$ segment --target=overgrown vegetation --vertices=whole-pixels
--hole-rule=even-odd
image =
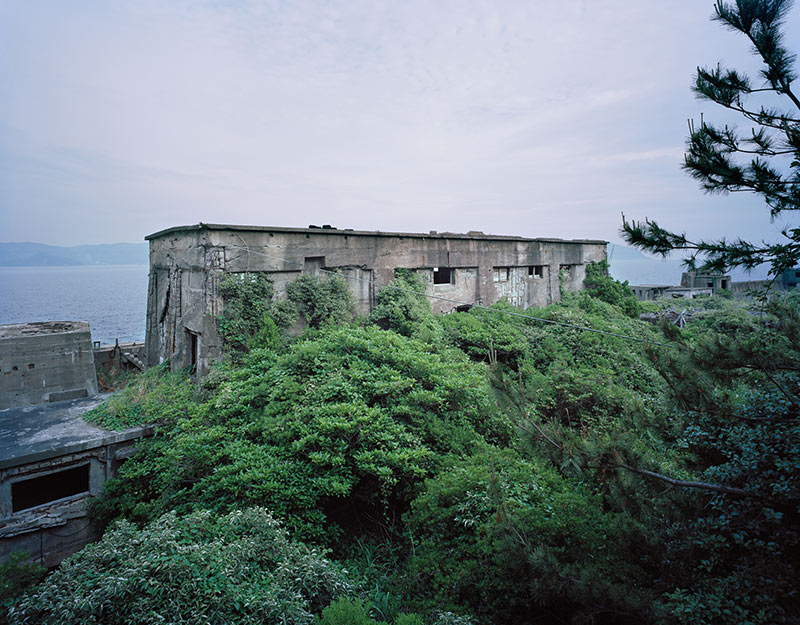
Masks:
[[[240,296],[258,311],[231,336],[236,350],[194,389],[187,376],[157,368],[140,377],[91,417],[109,427],[156,420],[160,427],[91,506],[95,520],[110,525],[103,540],[75,557],[17,603],[14,622],[89,622],[114,604],[122,623],[191,618],[230,623],[267,622],[282,611],[294,622],[414,625],[564,623],[792,623],[799,606],[796,592],[800,445],[797,418],[800,390],[800,304],[795,296],[745,302],[710,300],[685,328],[654,326],[632,317],[626,287],[612,281],[600,264],[589,275],[590,288],[546,309],[521,311],[506,304],[434,317],[414,275],[401,275],[380,297],[371,318],[336,324],[334,310],[351,310],[321,282],[303,282],[303,301],[328,304],[305,308],[309,325],[302,336],[289,337],[272,318],[276,306],[266,285],[238,277],[227,303],[235,311]]]
[[[0,625],[6,625],[8,621],[8,610],[14,605],[25,590],[39,582],[45,575],[46,569],[35,562],[31,562],[29,554],[21,550],[10,553],[7,560],[0,564]]]

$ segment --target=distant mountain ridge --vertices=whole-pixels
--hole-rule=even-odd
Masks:
[[[0,242],[0,266],[67,266],[90,265],[147,265],[149,261],[149,247],[147,242],[85,245],[66,247],[27,242],[23,243]]]

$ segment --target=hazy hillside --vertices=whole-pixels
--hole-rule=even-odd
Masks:
[[[63,266],[86,265],[110,265],[127,264],[144,265],[148,264],[148,246],[147,242],[88,245],[65,247],[26,242],[27,243],[0,243],[0,266]]]

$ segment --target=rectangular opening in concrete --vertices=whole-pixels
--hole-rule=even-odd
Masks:
[[[544,265],[534,265],[528,267],[528,276],[531,278],[542,278],[544,273]]]
[[[191,369],[193,373],[197,367],[199,348],[199,335],[187,329],[186,331],[188,347],[188,362],[187,364]]]
[[[12,511],[16,512],[52,502],[66,497],[89,492],[89,463],[79,466],[12,483],[11,487],[12,505]]]
[[[509,277],[509,268],[505,267],[494,267],[493,280],[495,282],[503,282],[508,281]]]
[[[433,267],[433,284],[452,284],[454,281],[454,272],[451,268],[445,267]]]
[[[318,277],[322,272],[325,266],[325,256],[316,256],[314,257],[304,257],[304,267],[303,271],[308,274]]]

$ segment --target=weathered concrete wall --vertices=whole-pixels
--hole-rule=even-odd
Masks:
[[[202,375],[221,354],[221,344],[215,320],[224,307],[218,289],[221,278],[229,272],[267,272],[273,280],[276,297],[285,297],[286,285],[303,273],[317,274],[321,270],[336,270],[347,279],[360,314],[371,312],[377,292],[394,278],[397,268],[416,270],[427,284],[433,310],[438,313],[451,311],[462,305],[489,305],[504,298],[521,307],[548,305],[560,299],[559,274],[563,268],[567,271],[566,289],[581,290],[585,274],[585,264],[606,259],[605,241],[570,241],[485,235],[481,233],[456,234],[446,233],[423,234],[367,232],[315,228],[303,229],[202,225],[168,229],[150,236],[150,270],[146,346],[149,366],[170,357],[173,367],[195,366]]]
[[[121,463],[132,454],[137,439],[153,434],[152,426],[135,427],[123,432],[110,432],[92,425],[82,419],[82,413],[100,404],[108,396],[98,396],[92,399],[82,399],[0,411],[0,562],[5,561],[14,551],[23,550],[34,560],[47,567],[54,566],[97,536],[96,528],[92,527],[86,513],[88,497],[99,495],[106,480],[115,475]]]
[[[97,380],[89,324],[82,322],[66,321],[62,322],[43,322],[0,326],[0,409],[92,396],[97,393]]]
[[[93,348],[96,370],[99,375],[108,374],[115,370],[139,368],[131,361],[133,357],[141,363],[146,362],[145,346],[145,342],[128,342],[104,345],[100,345],[99,342],[95,342]]]

